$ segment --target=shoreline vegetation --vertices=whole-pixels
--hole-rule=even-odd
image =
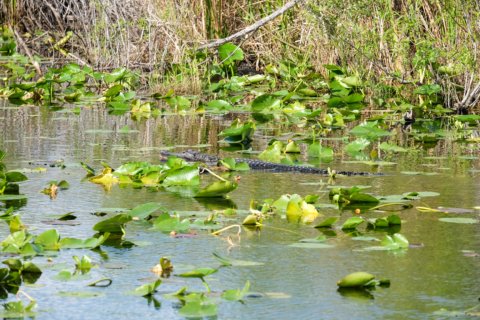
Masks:
[[[172,88],[177,93],[201,93],[207,83],[237,74],[262,74],[282,64],[288,68],[295,67],[297,78],[315,72],[327,77],[330,72],[324,65],[337,65],[348,74],[362,80],[364,92],[376,109],[387,109],[406,102],[415,106],[424,104],[433,94],[437,103],[456,113],[464,114],[477,112],[480,92],[478,39],[480,35],[480,4],[476,2],[419,0],[373,1],[346,1],[339,3],[333,1],[303,0],[284,1],[274,0],[255,1],[189,0],[124,1],[112,0],[43,1],[21,0],[1,2],[0,21],[3,21],[1,50],[3,55],[18,51],[28,57],[28,64],[35,70],[37,78],[49,68],[62,66],[71,62],[103,73],[122,67],[140,72],[140,83],[164,93]],[[242,59],[234,59],[230,69],[219,72],[217,67],[225,63],[217,53],[217,41],[250,29],[254,32],[232,40],[242,53]]]

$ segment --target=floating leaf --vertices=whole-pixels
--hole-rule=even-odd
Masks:
[[[187,232],[190,228],[190,223],[187,219],[181,221],[179,217],[172,217],[167,213],[163,213],[153,221],[153,228],[160,231],[165,232],[169,232],[173,231],[180,232]]]
[[[310,249],[321,249],[332,248],[335,246],[330,244],[324,243],[325,239],[325,238],[321,236],[316,238],[310,239],[303,239],[299,241],[301,242],[290,244],[289,247],[301,248]]]
[[[342,230],[349,230],[354,229],[359,225],[365,221],[363,218],[359,217],[350,217],[350,218],[346,220],[342,226]]]
[[[363,193],[359,192],[355,192],[348,197],[349,202],[352,203],[378,203],[379,201],[378,199],[368,194]]]
[[[264,263],[257,262],[253,261],[240,260],[224,257],[215,252],[213,252],[214,257],[223,265],[226,266],[257,266],[264,265]]]
[[[23,301],[14,301],[8,302],[3,304],[4,310],[3,312],[0,312],[0,317],[7,319],[18,318],[23,318],[27,317],[34,318],[36,314],[33,310],[36,306],[36,300],[31,300],[28,305],[24,306]]]
[[[281,99],[274,95],[266,94],[264,94],[259,96],[252,101],[252,111],[255,112],[263,112],[272,111],[278,109],[281,105]]]
[[[379,146],[380,149],[389,152],[407,152],[407,149],[398,146],[394,144],[391,144],[386,142],[382,142]]]
[[[298,201],[294,200],[290,200],[287,205],[286,209],[286,213],[287,221],[292,222],[299,222],[301,217],[302,217],[302,210],[300,206]]]
[[[319,158],[323,160],[324,161],[330,161],[332,160],[334,155],[333,150],[332,148],[323,146],[322,147],[321,142],[316,141],[318,142],[314,142],[308,146],[308,155],[311,157]]]
[[[242,225],[257,225],[257,224],[259,221],[260,217],[258,215],[254,214],[251,214],[246,216],[242,223]]]
[[[338,219],[338,217],[331,217],[327,218],[317,225],[316,224],[315,228],[330,228]]]
[[[22,194],[18,195],[12,194],[0,194],[0,201],[18,200],[28,199],[27,198],[27,196]]]
[[[363,150],[370,145],[370,141],[364,138],[360,138],[351,142],[345,146],[345,150],[349,155],[354,156],[360,155]]]
[[[159,279],[154,282],[143,285],[138,287],[134,290],[134,294],[136,295],[143,296],[150,296],[154,294],[156,290],[157,287],[160,286],[160,285],[162,281]]]
[[[228,193],[234,190],[239,186],[236,182],[226,181],[216,181],[197,192],[194,197],[197,198],[223,197]]]
[[[235,162],[237,161],[233,158],[225,158],[221,160],[220,159],[219,164],[231,171],[246,171],[250,170],[248,163],[244,162]]]
[[[401,221],[400,217],[397,215],[393,214],[389,216],[388,215],[387,219],[390,225],[401,225],[402,222]]]
[[[60,291],[56,293],[61,297],[65,297],[82,298],[94,298],[101,297],[105,296],[105,293],[100,292],[82,291],[68,291],[70,292],[64,291]]]
[[[445,217],[443,218],[439,218],[439,221],[451,223],[464,224],[475,224],[480,222],[476,219],[470,218],[451,218]]]
[[[206,106],[207,108],[207,109],[211,110],[211,109],[219,111],[227,111],[231,109],[232,107],[232,105],[228,102],[224,100],[211,100],[213,101],[209,101]]]
[[[19,182],[23,181],[28,180],[28,177],[21,173],[22,172],[14,171],[10,171],[5,173],[5,177],[6,181],[11,182]]]
[[[239,289],[227,290],[222,293],[221,297],[226,300],[233,301],[240,301],[248,294],[250,287],[250,282],[247,280],[243,289]]]
[[[66,213],[58,217],[57,220],[64,221],[75,220],[77,217],[74,215],[72,214],[75,212],[70,212]]]
[[[239,119],[235,119],[237,120],[233,121],[230,127],[220,132],[219,135],[221,137],[225,137],[224,140],[229,143],[232,144],[248,143],[252,140],[252,136],[254,132],[256,127],[253,121],[249,121],[242,123]]]
[[[292,140],[289,140],[285,147],[285,153],[299,153],[301,152],[300,148],[296,142]]]
[[[197,268],[197,269],[180,274],[178,276],[182,277],[193,278],[202,278],[217,272],[218,270],[219,269],[207,268]]]
[[[307,224],[311,223],[320,215],[316,209],[312,204],[309,204],[304,201],[302,201],[300,206],[302,211],[301,220],[301,222]]]
[[[93,266],[92,261],[90,257],[86,255],[84,255],[81,259],[77,256],[73,256],[72,258],[74,259],[75,263],[76,270],[80,271],[82,274],[85,273],[89,272],[90,270]]]
[[[128,214],[119,214],[112,217],[99,222],[98,223],[94,225],[93,230],[104,233],[110,233],[114,234],[116,233],[125,234],[125,230],[124,228],[126,223],[130,222],[133,218]]]
[[[98,247],[106,241],[110,235],[109,231],[104,233],[97,238],[94,237],[83,240],[82,239],[70,238],[62,238],[59,243],[61,248],[70,249],[94,249]]]
[[[159,203],[150,202],[148,203],[142,204],[137,206],[131,210],[128,214],[129,216],[141,219],[144,219],[148,217],[162,207]]]
[[[45,249],[48,250],[58,250],[60,249],[60,245],[59,240],[60,240],[60,236],[57,230],[55,229],[45,231],[36,237],[34,243],[40,245]]]
[[[217,313],[217,305],[213,303],[209,302],[199,301],[189,301],[179,310],[179,314],[184,317],[190,318],[192,317],[197,318],[210,317],[214,317]]]
[[[179,169],[173,170],[167,174],[167,177],[163,181],[163,185],[168,186],[191,186],[198,185],[200,182],[198,167],[196,166],[186,166]]]
[[[365,138],[369,140],[375,140],[382,137],[391,135],[393,134],[389,131],[383,130],[378,127],[378,123],[377,121],[374,121],[370,122],[366,122],[357,126],[350,130],[350,134]]]
[[[396,244],[398,244],[400,248],[408,248],[409,246],[409,242],[406,237],[398,233],[395,233],[393,236],[393,240],[394,240]]]
[[[337,282],[338,286],[343,288],[350,287],[362,287],[366,285],[368,283],[375,278],[375,276],[369,273],[365,272],[355,272],[346,276]]]

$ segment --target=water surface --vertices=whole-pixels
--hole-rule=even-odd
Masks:
[[[245,304],[222,301],[219,305],[218,319],[414,319],[439,318],[433,314],[440,309],[465,310],[478,304],[480,283],[480,257],[465,255],[466,250],[480,253],[480,224],[452,224],[439,221],[438,217],[455,217],[455,214],[421,213],[413,208],[398,213],[404,222],[400,231],[413,243],[422,244],[417,248],[396,252],[360,250],[373,244],[355,240],[340,230],[327,241],[335,247],[328,249],[302,249],[288,246],[301,239],[315,237],[323,233],[309,226],[293,225],[278,217],[268,221],[262,230],[244,229],[233,247],[225,237],[215,237],[201,230],[195,238],[173,238],[166,234],[151,230],[147,223],[135,222],[128,225],[126,239],[139,245],[129,248],[102,246],[103,254],[87,250],[62,250],[52,257],[37,257],[33,259],[44,271],[37,284],[21,288],[38,301],[38,319],[86,319],[179,318],[177,301],[165,299],[162,294],[173,292],[185,285],[191,290],[204,290],[199,280],[174,277],[164,280],[155,297],[162,305],[155,307],[153,301],[128,294],[136,287],[155,280],[155,275],[148,270],[163,256],[169,256],[177,273],[199,267],[216,267],[219,263],[211,256],[214,251],[231,258],[263,262],[263,266],[223,268],[207,279],[215,295],[226,289],[242,288],[246,280],[251,281],[251,291],[262,293],[263,297],[246,299]],[[160,161],[159,151],[171,146],[200,147],[204,152],[228,154],[220,149],[216,134],[229,124],[229,117],[193,116],[166,116],[135,123],[127,116],[111,116],[102,108],[84,108],[79,115],[67,112],[54,112],[38,107],[18,107],[3,102],[0,111],[0,148],[7,152],[6,164],[9,169],[46,167],[46,173],[28,173],[29,180],[21,184],[21,191],[29,197],[27,203],[18,210],[31,233],[36,234],[55,227],[63,237],[87,238],[93,236],[92,226],[103,218],[91,214],[105,208],[130,208],[146,202],[160,202],[170,211],[205,211],[233,206],[246,211],[251,199],[277,198],[286,193],[319,194],[322,203],[328,203],[328,177],[307,174],[256,172],[243,173],[240,187],[230,195],[230,202],[219,203],[203,201],[185,197],[179,192],[114,187],[108,192],[84,179],[85,172],[79,165],[80,160],[99,168],[102,160],[114,167],[131,160]],[[480,205],[480,164],[478,146],[461,146],[445,143],[430,149],[423,149],[393,157],[394,166],[374,168],[361,164],[348,164],[339,160],[328,165],[339,170],[381,171],[386,176],[340,177],[333,183],[343,186],[370,185],[368,192],[377,195],[400,194],[413,191],[434,191],[441,195],[413,202],[414,206],[473,208]],[[366,271],[391,281],[391,288],[378,288],[367,295],[350,295],[337,292],[336,281],[353,271]],[[91,271],[89,278],[66,282],[56,280],[55,275],[62,269],[74,270],[72,256],[87,254],[100,266]],[[40,192],[50,180],[68,180],[72,187],[63,191],[53,200]],[[74,211],[79,225],[51,225],[47,222],[53,216]],[[268,141],[271,130],[258,130],[253,145],[254,151],[262,151]],[[85,284],[103,277],[112,278],[113,284],[107,288],[90,288]],[[63,297],[61,292],[92,292],[99,296],[87,298]],[[342,221],[351,216],[352,212],[333,209],[323,209],[325,215],[340,215]],[[385,232],[360,229],[365,235],[383,238]],[[56,160],[63,160],[67,168],[44,166]],[[405,175],[404,171],[431,172],[437,175]],[[7,224],[0,226],[1,240],[8,235]],[[479,211],[473,211],[462,216],[478,219]],[[365,217],[381,217],[391,213],[367,213]],[[242,218],[237,216],[230,223],[238,223]],[[129,127],[130,133],[122,133],[125,126]]]

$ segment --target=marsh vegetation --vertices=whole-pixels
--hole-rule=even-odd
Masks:
[[[340,2],[309,0],[221,1],[16,0],[2,2],[0,10],[0,213],[0,261],[0,297],[5,318],[132,318],[136,317],[263,319],[317,318],[412,319],[478,316],[479,259],[480,161],[478,104],[480,97],[479,59],[480,9],[478,2],[409,0]],[[191,161],[180,155],[190,148],[219,163]],[[276,165],[291,168],[305,168],[283,172],[272,170]],[[270,169],[249,168],[259,160]]]

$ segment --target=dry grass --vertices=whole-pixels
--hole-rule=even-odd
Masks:
[[[450,107],[460,103],[466,90],[458,92],[456,87],[466,85],[464,74],[479,74],[480,3],[476,1],[402,0],[346,0],[341,2],[330,0],[305,0],[303,4],[266,25],[241,43],[242,48],[257,66],[285,59],[301,64],[310,65],[321,72],[323,64],[339,64],[371,81],[395,85],[400,82],[425,83],[434,81],[443,85]],[[189,65],[184,76],[172,81],[191,83],[198,89],[202,70],[193,70],[199,66],[191,57],[195,47],[210,39],[224,37],[242,29],[270,13],[286,2],[281,0],[45,0],[18,0],[1,2],[0,18],[28,37],[24,40],[33,52],[57,61],[64,56],[52,46],[70,30],[75,34],[64,46],[70,53],[96,68],[105,69],[123,66],[151,71],[157,79],[169,73],[173,64]],[[446,75],[438,73],[438,66],[452,66],[455,72]],[[478,77],[472,81],[473,88],[479,80]]]

